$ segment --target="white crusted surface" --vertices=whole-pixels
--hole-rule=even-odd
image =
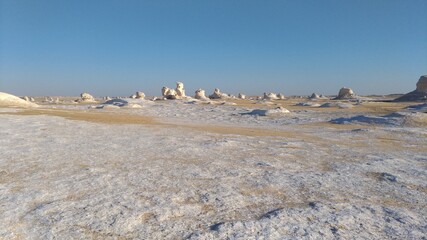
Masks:
[[[396,238],[421,239],[426,233],[426,220],[427,154],[425,129],[396,125],[383,125],[373,128],[340,129],[323,127],[297,127],[302,123],[318,122],[344,115],[303,111],[275,118],[240,115],[244,110],[230,106],[203,106],[169,101],[161,104],[145,104],[143,109],[91,110],[96,111],[130,112],[156,116],[165,121],[191,122],[205,124],[214,123],[226,126],[254,126],[295,132],[297,136],[272,137],[228,135],[192,130],[188,128],[168,128],[139,125],[114,125],[75,121],[49,116],[22,116],[0,115],[0,198],[0,237],[7,239],[18,237],[30,239],[73,238],[125,238],[174,239],[178,238],[209,239],[265,237],[270,239],[287,238],[349,238],[356,237],[373,239]]]

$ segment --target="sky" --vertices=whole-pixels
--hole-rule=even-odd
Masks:
[[[260,95],[264,92],[279,92],[286,95],[337,94],[341,87],[350,87],[359,95],[376,94],[403,93],[414,90],[419,77],[427,74],[427,0],[183,0],[7,0],[0,0],[0,91],[17,95],[42,96],[75,96],[86,91],[96,96],[128,96],[137,91],[142,91],[149,95],[160,95],[162,86],[174,87],[177,81],[184,82],[187,95],[193,95],[195,90],[202,88],[209,94],[216,88],[235,95],[240,92],[250,95]]]

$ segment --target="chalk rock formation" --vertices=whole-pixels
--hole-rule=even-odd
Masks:
[[[28,96],[25,96],[21,98],[26,101],[30,101],[30,98]]]
[[[136,99],[137,95],[136,97],[136,94],[131,95],[129,98]]]
[[[30,101],[32,102],[36,102],[35,101],[34,97],[30,97]]]
[[[107,101],[113,99],[111,97],[107,96],[102,99]]]
[[[246,95],[245,95],[241,93],[239,93],[238,96],[239,99],[246,99]]]
[[[81,96],[81,101],[86,102],[94,102],[95,100],[95,98],[91,95],[88,93],[83,93],[79,96]]]
[[[277,93],[277,98],[281,100],[284,100],[285,98],[285,96],[283,94],[279,93],[278,95]]]
[[[228,98],[228,95],[224,93],[221,93],[220,89],[217,88],[215,89],[213,94],[208,97],[211,99],[221,99]]]
[[[341,88],[339,92],[337,97],[334,99],[349,99],[355,97],[355,94],[351,88],[344,87],[342,88]]]
[[[422,75],[424,76],[421,76],[416,85],[416,90],[415,90],[404,95],[394,100],[395,101],[427,101],[427,75]]]
[[[427,75],[423,75],[425,76],[421,76],[419,80],[416,85],[416,90],[420,92],[427,92]]]
[[[177,99],[177,94],[175,90],[173,89],[171,89],[167,87],[163,87],[162,90],[162,96],[166,99]]]
[[[279,98],[278,99],[277,94],[273,93],[264,93],[263,98],[265,100],[278,100]]]
[[[136,93],[136,99],[145,99],[145,93],[139,91],[137,92]]]
[[[37,107],[38,105],[29,101],[27,101],[23,99],[13,95],[6,93],[0,92],[0,107],[21,107],[26,108]]]
[[[176,85],[176,90],[175,88],[177,98],[182,98],[186,97],[185,93],[184,84],[181,82],[177,82]]]
[[[206,100],[207,98],[205,95],[205,91],[203,89],[199,89],[195,91],[195,99],[197,99]]]
[[[308,98],[311,99],[320,99],[321,98],[318,94],[314,93],[312,93],[312,95]]]

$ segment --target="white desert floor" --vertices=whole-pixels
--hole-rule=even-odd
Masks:
[[[35,109],[0,108],[0,238],[7,239],[427,239],[427,128],[426,113],[404,110],[405,104],[391,103],[365,103],[347,108],[319,108],[295,106],[297,100],[268,103],[237,102],[220,105],[195,103],[183,101],[133,101],[143,108],[89,109],[87,105],[44,105]],[[282,105],[292,113],[261,116],[252,114],[254,109],[266,110]]]

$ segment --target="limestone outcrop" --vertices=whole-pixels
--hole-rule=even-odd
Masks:
[[[175,89],[177,97],[179,98],[183,98],[186,97],[185,93],[184,84],[181,82],[177,82],[176,85],[176,89]]]
[[[38,107],[38,105],[29,101],[27,101],[19,97],[6,93],[0,92],[0,107],[21,107],[25,108]]]
[[[136,92],[136,99],[145,99],[145,93],[140,91]]]
[[[87,93],[81,93],[81,101],[84,102],[95,102],[95,99],[91,94]]]
[[[205,90],[201,89],[199,89],[195,91],[195,99],[204,100],[208,99],[205,94]]]
[[[312,95],[308,98],[311,99],[320,99],[321,98],[318,94],[314,93],[312,93]]]
[[[415,90],[404,95],[394,100],[395,101],[399,102],[410,101],[427,101],[427,75],[422,75],[424,76],[421,76],[416,85],[416,90]]]
[[[173,89],[171,89],[167,87],[163,87],[162,90],[162,94],[163,98],[168,99],[177,99],[177,94],[175,90]]]
[[[246,99],[246,95],[245,95],[241,93],[239,93],[238,96],[239,99]]]
[[[339,92],[337,97],[334,99],[350,99],[355,97],[356,96],[354,92],[351,88],[350,88],[345,87],[341,88]]]
[[[185,85],[181,82],[177,82],[176,85],[176,89],[172,89],[167,87],[163,87],[162,90],[162,95],[164,99],[181,99],[186,98],[184,86]]]
[[[226,94],[221,92],[220,89],[217,88],[213,91],[215,92],[208,97],[211,99],[223,99],[228,98],[230,97]]]
[[[279,99],[276,93],[264,93],[263,96],[263,100],[277,100]]]

